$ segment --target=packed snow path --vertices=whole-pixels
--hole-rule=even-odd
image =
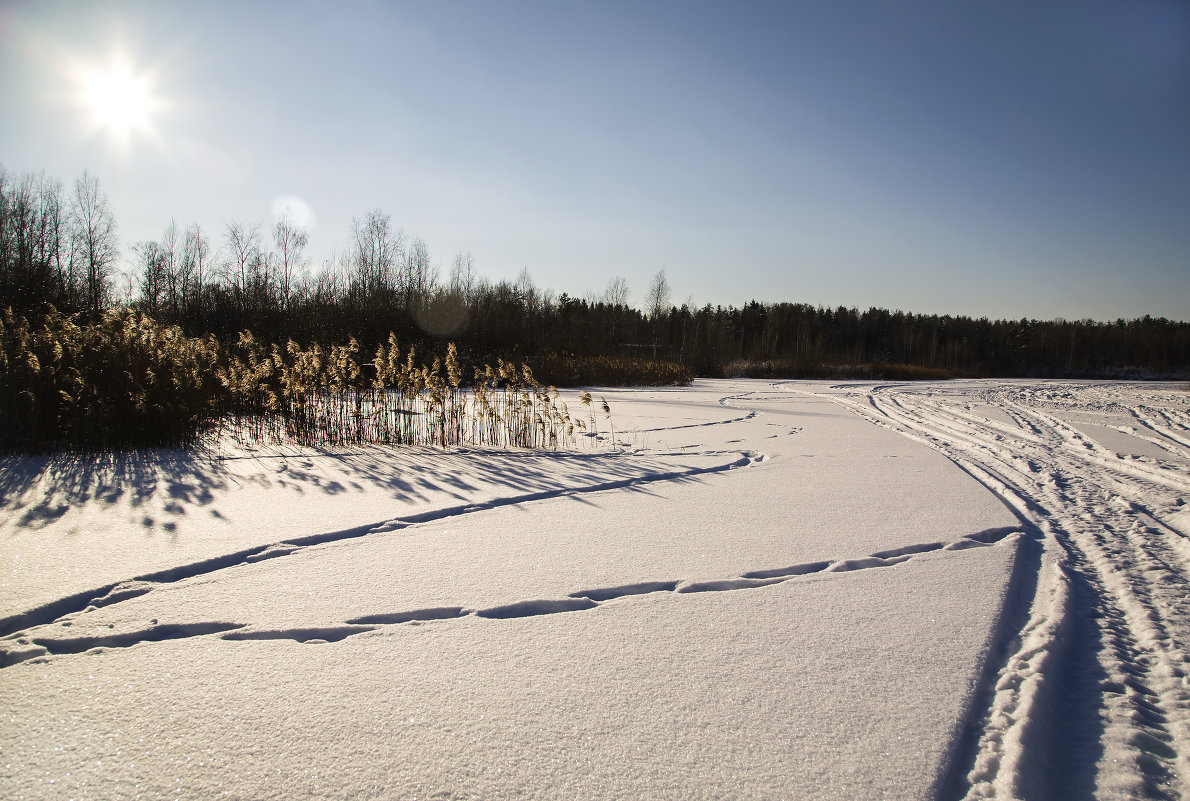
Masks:
[[[574,455],[321,453],[267,454],[226,464],[114,471],[139,478],[142,501],[120,505],[78,480],[70,486],[70,511],[30,517],[30,511],[62,508],[62,487],[9,462],[5,557],[12,564],[0,647],[0,793],[11,798],[120,797],[773,798],[1178,798],[1186,785],[1186,589],[1187,393],[1141,386],[962,382],[913,386],[700,381],[691,390],[607,392],[632,453]],[[127,539],[121,525],[170,514],[172,539]]]
[[[977,384],[922,387],[878,386],[852,388],[834,400],[862,415],[940,450],[1007,502],[1042,539],[1045,550],[1037,594],[1018,644],[1001,666],[966,783],[968,798],[1186,798],[1190,792],[1190,506],[1190,393],[1111,384]],[[1127,451],[1141,442],[1156,446],[1156,456],[1137,456]],[[1103,446],[1096,438],[1113,441],[1124,453]]]

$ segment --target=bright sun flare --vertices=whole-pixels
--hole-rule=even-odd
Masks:
[[[149,126],[149,111],[152,104],[145,77],[134,74],[126,65],[114,64],[107,68],[87,70],[82,79],[82,98],[95,126],[119,138],[123,138],[136,131],[146,131]]]

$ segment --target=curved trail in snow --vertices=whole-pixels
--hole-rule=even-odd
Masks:
[[[722,462],[700,467],[684,467],[598,482],[584,486],[563,487],[491,498],[420,512],[343,529],[290,538],[215,556],[199,561],[137,574],[126,579],[58,598],[34,608],[0,618],[0,665],[5,663],[5,643],[19,639],[24,630],[45,625],[88,608],[104,606],[144,594],[159,586],[243,565],[286,556],[311,546],[374,535],[388,535],[418,524],[476,513],[502,507],[563,498],[576,497],[613,490],[638,488],[656,483],[695,480],[702,476],[743,468],[764,460],[766,455],[750,450],[695,450],[673,454],[660,451],[658,455],[723,457]]]
[[[1167,392],[1155,407],[1150,389],[1115,385],[963,384],[918,386],[896,385],[847,386],[844,394],[814,394],[942,453],[1004,500],[1042,545],[1040,571],[1026,622],[998,660],[984,710],[975,710],[970,740],[942,797],[970,799],[1152,798],[1174,799],[1190,797],[1190,539],[1185,531],[1190,491],[1190,393]],[[1171,459],[1138,458],[1113,452],[1065,420],[1088,412],[1126,414],[1137,424],[1117,429],[1160,446]],[[980,414],[990,406],[1011,422]]]
[[[463,618],[471,615],[493,619],[511,619],[593,609],[605,602],[664,592],[682,595],[755,589],[812,576],[820,576],[891,567],[935,551],[955,551],[990,547],[1003,543],[1012,545],[1021,532],[1011,527],[974,532],[947,543],[939,541],[913,544],[860,557],[810,562],[750,571],[726,579],[694,581],[678,579],[639,582],[579,590],[557,599],[530,599],[479,609],[456,606],[411,609],[360,616],[331,625],[278,628],[255,628],[243,623],[220,620],[152,625],[144,629],[78,636],[53,632],[53,622],[31,634],[24,631],[0,645],[0,669],[35,659],[44,664],[50,656],[79,654],[94,648],[123,648],[150,642],[219,635],[225,640],[264,640],[289,639],[308,644],[323,644],[374,631],[378,627]],[[151,583],[131,582],[92,602],[96,609],[135,598],[154,589]]]
[[[97,608],[140,596],[158,587],[243,565],[290,555],[311,546],[374,535],[386,535],[423,523],[458,517],[512,505],[576,497],[622,489],[639,489],[651,484],[697,480],[705,476],[749,466],[765,460],[766,454],[751,449],[730,447],[742,441],[737,439],[724,448],[709,448],[693,445],[649,451],[652,457],[710,457],[719,460],[709,465],[693,466],[674,463],[667,469],[656,468],[624,477],[609,478],[578,486],[556,487],[479,499],[343,528],[273,541],[219,554],[197,561],[131,574],[126,578],[58,597],[34,607],[0,617],[0,666],[14,663],[11,654],[5,655],[27,630],[46,625],[90,608]],[[728,425],[756,418],[758,412],[747,411],[731,417],[624,432],[626,436]],[[718,398],[718,406],[730,408],[729,397]]]

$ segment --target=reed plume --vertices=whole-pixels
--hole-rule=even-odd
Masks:
[[[83,325],[53,310],[33,322],[9,309],[0,314],[0,417],[23,422],[0,429],[0,447],[26,451],[57,449],[108,450],[155,446],[190,446],[205,437],[229,436],[242,443],[290,442],[310,446],[358,444],[548,448],[576,447],[587,423],[573,417],[555,388],[538,385],[530,366],[503,361],[472,367],[470,383],[455,343],[425,364],[413,346],[404,354],[394,334],[379,345],[370,364],[359,361],[360,343],[302,346],[291,340],[282,346],[260,342],[251,331],[242,331],[233,344],[224,347],[215,337],[189,338],[176,326],[164,326],[137,312],[109,313],[95,324]],[[589,392],[581,400],[590,410]]]

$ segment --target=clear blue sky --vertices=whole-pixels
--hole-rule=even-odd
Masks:
[[[1190,320],[1190,5],[1180,0],[940,2],[343,2],[58,3],[0,1],[0,164],[13,173],[39,168],[69,184],[85,169],[98,177],[115,210],[125,255],[138,240],[160,237],[169,220],[201,224],[217,244],[228,220],[270,224],[277,196],[296,196],[313,211],[309,256],[316,264],[347,245],[352,218],[381,207],[409,234],[423,237],[444,275],[456,251],[470,251],[481,274],[500,281],[527,267],[539,286],[580,296],[623,274],[639,303],[652,274],[665,267],[677,302],[740,304],[751,298],[979,316],[1111,319],[1149,314]],[[105,112],[79,86],[106,73],[119,60],[148,99],[141,124],[96,123]]]

